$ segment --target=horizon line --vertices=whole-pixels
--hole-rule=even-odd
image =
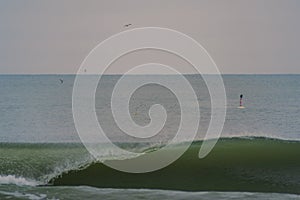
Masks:
[[[197,73],[191,73],[173,74],[150,74],[144,73],[146,74],[125,74],[128,75],[300,75],[300,73],[226,73],[214,74],[206,73],[201,74]],[[123,74],[114,73],[108,74],[99,74],[85,73],[87,74],[75,73],[0,73],[0,76],[5,75],[120,75],[125,75]]]

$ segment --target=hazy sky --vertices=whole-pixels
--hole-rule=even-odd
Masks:
[[[124,30],[123,24],[132,23],[133,27],[156,26],[174,29],[182,32],[194,38],[206,48],[217,64],[222,73],[300,73],[300,0],[199,0],[189,1],[183,0],[179,1],[171,0],[167,1],[155,0],[135,0],[131,1],[121,0],[117,1],[47,0],[42,1],[34,0],[0,0],[0,73],[76,73],[85,56],[99,43],[110,36]],[[119,61],[119,65],[114,67],[113,73],[118,73],[123,64]],[[142,58],[138,56],[131,56],[131,60]]]

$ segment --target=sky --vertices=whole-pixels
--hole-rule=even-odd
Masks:
[[[300,73],[300,52],[299,48],[300,42],[300,0],[294,0],[164,0],[120,0],[94,1],[88,0],[84,1],[78,0],[46,0],[42,1],[30,0],[23,1],[15,0],[0,0],[0,74],[72,74],[76,73],[87,54],[99,43],[111,36],[125,30],[124,24],[131,23],[131,28],[148,27],[161,27],[173,29],[189,35],[202,45],[209,53],[218,66],[221,73],[228,74],[263,74],[268,73],[275,74],[280,73],[293,74]],[[175,59],[158,52],[149,52],[145,51],[130,55],[123,62],[119,61],[115,63],[110,72],[115,73],[121,73],[125,65],[130,65],[155,60],[162,62],[167,59],[175,64]]]

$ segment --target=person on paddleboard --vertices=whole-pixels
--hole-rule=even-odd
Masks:
[[[243,97],[243,94],[241,94],[240,97],[240,107],[244,106],[242,104]]]

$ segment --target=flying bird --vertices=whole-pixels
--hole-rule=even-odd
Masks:
[[[128,27],[132,25],[130,22],[129,24],[125,24],[124,27]]]

